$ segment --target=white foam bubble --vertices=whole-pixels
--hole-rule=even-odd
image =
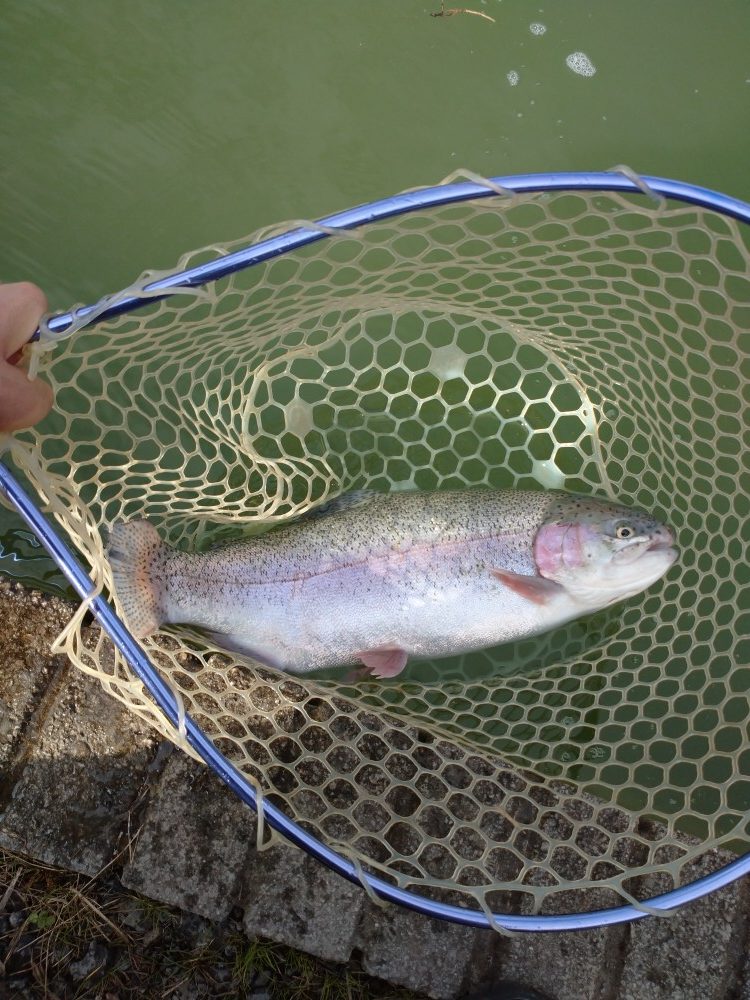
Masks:
[[[286,406],[284,412],[286,427],[287,431],[303,439],[314,428],[315,424],[312,411],[312,406],[303,400],[296,398]]]
[[[529,25],[530,32],[534,35],[539,36],[543,35],[547,30],[545,25],[541,23],[535,22]]]
[[[592,77],[596,72],[596,68],[586,54],[582,52],[574,52],[566,57],[566,65],[576,74],[586,77]]]
[[[508,81],[511,86],[516,86],[519,81],[519,74],[514,70],[512,70],[507,73],[506,77]]]
[[[468,359],[466,354],[455,344],[450,344],[433,350],[429,366],[430,370],[440,378],[447,380],[462,377]]]

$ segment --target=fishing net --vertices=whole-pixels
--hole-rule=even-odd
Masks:
[[[411,664],[396,681],[348,681],[340,676],[292,678],[220,650],[191,628],[168,627],[143,643],[152,660],[199,726],[262,793],[319,838],[386,880],[430,897],[495,912],[562,912],[590,897],[592,906],[642,900],[690,879],[691,861],[709,847],[747,850],[750,783],[747,697],[750,686],[750,479],[747,452],[750,361],[739,340],[750,327],[749,235],[731,218],[710,210],[626,194],[566,192],[484,198],[415,211],[343,232],[42,346],[40,368],[55,389],[56,409],[38,428],[16,435],[12,450],[17,463],[82,553],[100,589],[111,591],[105,531],[115,520],[147,516],[170,543],[194,550],[268,529],[349,488],[557,487],[620,499],[652,511],[675,527],[682,556],[665,579],[637,598],[541,637],[449,660]],[[73,662],[164,735],[190,749],[157,709],[104,634],[83,640],[83,607],[60,640]],[[179,269],[229,253],[228,245],[185,256]],[[256,233],[242,246],[289,228]],[[124,296],[155,279],[147,272]]]

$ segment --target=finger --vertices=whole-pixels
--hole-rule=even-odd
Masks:
[[[43,418],[51,408],[53,396],[51,387],[41,379],[30,381],[24,372],[0,361],[0,431],[14,431],[32,425]]]
[[[0,285],[0,357],[8,359],[28,342],[36,330],[42,317],[48,308],[48,302],[42,290],[29,281]]]

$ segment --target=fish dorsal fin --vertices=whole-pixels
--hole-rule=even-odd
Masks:
[[[366,504],[382,494],[378,491],[366,489],[360,489],[345,493],[326,501],[322,504],[305,512],[301,515],[300,520],[315,519],[340,513],[354,507]]]

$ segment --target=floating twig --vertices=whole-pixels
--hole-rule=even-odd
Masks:
[[[466,14],[480,17],[494,23],[496,19],[485,13],[467,8],[445,8],[444,0],[442,0],[440,12],[431,12],[431,17],[447,17],[459,14]]]

